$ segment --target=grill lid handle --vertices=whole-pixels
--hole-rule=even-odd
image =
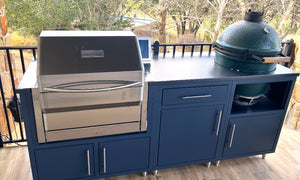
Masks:
[[[131,83],[118,86],[115,86],[103,88],[99,88],[81,89],[68,89],[64,87],[68,87],[80,85],[84,85],[95,84],[95,82],[88,82],[84,83],[80,82],[78,83],[74,83],[66,85],[60,85],[44,88],[43,89],[43,90],[51,92],[57,92],[74,93],[83,93],[96,92],[100,92],[116,90],[127,88],[140,85],[143,84],[140,82],[131,82]]]

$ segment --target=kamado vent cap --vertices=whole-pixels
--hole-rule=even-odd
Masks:
[[[245,14],[244,19],[245,21],[256,22],[261,22],[263,18],[263,12],[252,12],[250,8]]]

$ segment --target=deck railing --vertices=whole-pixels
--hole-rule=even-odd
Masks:
[[[20,60],[15,59],[13,61],[20,61],[23,75],[25,72],[25,65],[23,52],[24,50],[32,52],[32,57],[36,59],[36,54],[37,46],[27,46],[25,47],[0,47],[0,51],[5,51],[6,59],[10,76],[11,84],[5,84],[4,85],[0,74],[0,86],[2,105],[3,106],[4,120],[6,124],[7,131],[6,135],[2,133],[0,127],[0,149],[5,144],[22,142],[26,141],[25,133],[23,127],[19,110],[18,103],[18,97],[16,93],[15,75],[14,72],[17,72],[13,69],[11,55],[11,51],[19,51]],[[166,54],[170,55],[173,59],[178,52],[181,57],[189,56],[194,57],[197,51],[197,56],[201,57],[205,55],[206,56],[211,56],[213,51],[213,43],[195,43],[191,44],[187,43],[177,44],[160,44],[157,40],[151,45],[152,49],[153,59],[157,59],[159,56],[166,57]],[[7,105],[8,101],[12,101],[16,106],[16,117],[20,117],[17,121],[18,126],[19,126],[17,134],[21,134],[19,138],[15,138],[12,131],[11,126],[11,122],[9,116],[8,109]],[[291,41],[282,42],[283,51],[281,52],[285,55],[293,57],[294,41],[290,40]],[[8,97],[5,94],[4,89],[12,89],[12,96]],[[292,62],[283,64],[288,67],[290,66]],[[3,86],[11,86],[8,88]]]
[[[162,54],[163,58],[165,58],[167,51],[167,47],[171,47],[172,49],[172,56],[174,59],[176,51],[176,50],[180,50],[178,51],[181,52],[181,57],[184,57],[186,53],[186,48],[189,47],[191,48],[189,52],[190,52],[190,57],[193,57],[194,55],[195,49],[196,47],[200,47],[199,52],[199,57],[202,57],[204,49],[206,46],[208,49],[208,56],[212,56],[211,55],[213,44],[211,43],[189,43],[171,44],[161,44],[157,41],[156,40],[152,46],[153,50],[153,58],[158,58],[161,49],[159,48],[162,47]]]
[[[194,50],[198,47],[200,47],[198,52],[199,52],[199,57],[202,57],[204,51],[206,54],[206,56],[210,57],[213,50],[214,43],[189,43],[169,44],[161,44],[157,41],[156,41],[151,45],[152,47],[152,51],[153,59],[158,59],[160,55],[163,58],[165,58],[167,53],[167,48],[170,47],[169,50],[171,49],[172,53],[170,54],[172,58],[175,58],[175,54],[179,52],[181,53],[181,57],[185,57],[187,53],[186,48],[190,48],[188,52],[189,56],[193,58],[196,51]],[[293,49],[294,51],[295,45],[294,40],[292,39],[287,41],[281,42],[282,49],[282,53],[286,56],[290,56],[292,57],[291,62],[281,64],[287,67],[290,67],[293,62],[294,58]]]
[[[3,121],[2,125],[7,127],[0,127],[0,147],[3,147],[4,144],[13,143],[17,143],[26,141],[25,134],[22,123],[21,116],[19,109],[18,97],[16,91],[16,84],[15,80],[16,74],[13,72],[17,72],[16,65],[13,69],[12,56],[12,51],[18,51],[19,59],[14,58],[14,62],[20,61],[21,65],[22,73],[23,75],[25,72],[24,51],[32,51],[32,57],[36,59],[36,52],[37,46],[26,46],[22,47],[0,47],[0,51],[4,51],[5,57],[5,62],[4,66],[8,66],[9,75],[11,84],[7,83],[3,84],[2,77],[0,73],[0,84],[1,98],[3,110]],[[12,124],[11,119],[9,115],[7,102],[12,106],[10,110],[13,116],[13,120],[16,122],[19,127],[14,129],[14,130],[19,132],[12,132],[12,127],[11,129]],[[11,91],[10,97],[6,97],[5,89]],[[3,132],[1,132],[1,128],[6,129],[7,133],[3,134]],[[15,133],[17,136],[12,135]],[[12,125],[15,126],[15,124]]]

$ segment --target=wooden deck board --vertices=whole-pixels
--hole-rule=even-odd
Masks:
[[[261,159],[261,156],[254,156],[221,161],[219,168],[213,165],[209,169],[203,164],[199,164],[175,168],[160,170],[158,176],[154,176],[151,171],[146,178],[139,174],[133,174],[107,178],[100,180],[181,180],[246,180],[279,180],[283,179],[290,180],[300,180],[300,132],[284,126],[280,137],[276,152],[271,154],[267,154],[266,159]],[[26,146],[19,146],[21,147],[0,148],[0,180],[32,180],[32,177],[30,165],[28,151]]]

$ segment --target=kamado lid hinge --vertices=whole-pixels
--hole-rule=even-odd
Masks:
[[[286,62],[290,62],[291,58],[291,57],[286,56],[281,53],[275,56],[264,57],[249,53],[250,51],[247,49],[242,52],[226,50],[224,48],[220,47],[218,47],[215,43],[213,46],[215,51],[216,51],[223,54],[230,56],[234,58],[241,59],[248,59],[250,58],[257,61],[264,63],[275,63]]]

